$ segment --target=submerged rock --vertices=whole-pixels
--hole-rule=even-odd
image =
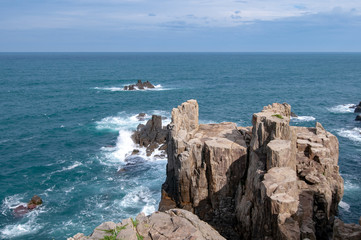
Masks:
[[[134,220],[130,218],[124,220],[120,223],[108,222],[102,223],[100,226],[96,227],[92,234],[89,236],[79,233],[72,237],[66,240],[100,240],[112,236],[117,239],[138,240],[136,239],[151,240],[155,239],[162,240],[174,239],[205,240],[226,240],[219,233],[206,223],[200,220],[197,216],[190,212],[178,209],[173,209],[165,212],[156,212],[149,216],[145,216],[144,213],[139,214]]]
[[[140,113],[135,117],[140,121],[144,121],[146,116],[146,113]]]
[[[25,205],[21,205],[17,207],[13,210],[14,215],[17,217],[21,217],[32,210],[36,208],[43,203],[42,199],[39,196],[35,195],[31,198],[31,199],[25,207]]]
[[[361,121],[361,114],[360,114],[356,116],[355,121]]]
[[[150,81],[143,82],[140,80],[138,80],[136,84],[128,85],[129,86],[124,86],[123,90],[140,90],[148,88],[155,88],[154,85],[149,82]]]

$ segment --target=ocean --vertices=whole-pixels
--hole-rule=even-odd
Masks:
[[[240,126],[250,126],[253,113],[261,111],[263,107],[274,102],[288,102],[299,117],[292,120],[292,125],[305,126],[314,126],[317,121],[338,137],[340,145],[339,165],[341,174],[345,181],[345,194],[339,206],[340,218],[346,222],[357,222],[361,214],[361,122],[356,122],[351,104],[358,104],[361,100],[361,54],[357,53],[0,53],[0,239],[64,239],[80,232],[90,234],[94,228],[104,221],[120,221],[125,218],[134,217],[140,212],[151,213],[158,208],[162,184],[166,176],[166,160],[155,153],[147,158],[143,148],[139,157],[127,157],[136,147],[129,138],[138,125],[147,121],[138,121],[136,114],[143,112],[149,117],[153,114],[165,116],[164,125],[170,122],[171,109],[190,99],[197,99],[200,109],[200,123],[206,123],[227,121],[235,122]],[[18,205],[27,203],[35,193],[45,201],[42,206],[22,217],[15,217],[12,210]],[[135,83],[139,79],[148,80],[157,87],[151,90],[122,91],[124,85]]]

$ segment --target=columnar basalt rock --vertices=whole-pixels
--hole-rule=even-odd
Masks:
[[[338,161],[338,139],[324,129],[319,122],[314,128],[294,127],[290,125],[291,107],[287,104],[275,103],[264,108],[262,112],[254,114],[252,120],[252,127],[238,127],[233,123],[227,123],[198,125],[198,103],[194,100],[190,100],[173,110],[168,139],[168,155],[167,178],[162,188],[162,199],[160,205],[160,211],[175,207],[190,210],[212,225],[228,239],[330,239],[332,235],[333,220],[337,213],[338,204],[343,194],[343,180],[339,174]]]

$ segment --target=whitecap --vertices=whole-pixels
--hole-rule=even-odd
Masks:
[[[347,138],[353,141],[360,142],[361,142],[361,128],[356,127],[352,129],[347,129],[341,128],[343,129],[336,130],[338,135],[342,137]]]
[[[2,215],[6,216],[9,211],[9,210],[14,209],[19,206],[22,205],[26,205],[26,203],[22,201],[24,197],[24,195],[16,194],[14,195],[13,195],[5,197],[2,203],[1,210]]]
[[[107,87],[95,87],[92,89],[98,90],[109,91],[113,92],[126,91],[125,89],[124,91],[124,87],[129,85],[131,84],[127,84],[121,87],[117,86]],[[170,88],[162,88],[164,87],[160,84],[156,84],[158,85],[154,85],[154,88],[149,88],[145,87],[144,89],[140,89],[136,86],[134,86],[134,90],[130,90],[133,91],[157,91],[170,90]]]
[[[304,122],[315,121],[316,119],[312,116],[300,116],[296,117],[291,117],[291,121],[294,122]]]
[[[119,133],[117,140],[116,146],[112,147],[110,147],[102,148],[106,157],[106,162],[103,161],[101,162],[107,165],[110,162],[115,163],[124,162],[126,157],[130,155],[132,151],[136,148],[136,146],[131,137],[133,132],[125,130],[120,130]]]
[[[122,207],[134,207],[138,205],[139,204],[147,206],[153,205],[156,203],[155,199],[152,198],[152,195],[149,189],[149,188],[142,186],[134,188],[127,194],[126,194],[120,202],[119,205]]]
[[[340,207],[346,211],[349,212],[350,206],[349,204],[343,201],[340,201],[339,206]]]
[[[343,105],[339,105],[329,108],[328,109],[327,107],[328,111],[335,113],[350,113],[354,112],[354,108],[351,108],[356,105],[354,104],[341,104]]]
[[[1,238],[6,239],[12,239],[12,238],[30,234],[33,234],[39,231],[43,226],[37,223],[36,220],[39,213],[44,212],[39,210],[35,210],[30,212],[21,220],[23,221],[15,224],[7,225],[2,229],[0,230],[0,234]]]
[[[96,87],[94,89],[98,90],[113,91],[111,92],[119,91],[123,91],[123,87]]]
[[[142,210],[141,212],[142,212],[147,216],[151,214],[156,211],[155,206],[153,205],[145,205]]]

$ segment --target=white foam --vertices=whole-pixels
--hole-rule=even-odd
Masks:
[[[357,190],[357,192],[359,188],[360,188],[358,184],[355,184],[350,181],[351,180],[346,180],[346,178],[344,182],[344,187],[345,191],[352,191]]]
[[[134,86],[134,90],[130,90],[133,91],[157,91],[170,90],[170,88],[162,88],[164,87],[160,84],[156,84],[158,85],[154,85],[154,88],[149,88],[145,87],[144,89],[140,89],[136,86]],[[95,87],[92,89],[107,91],[117,92],[122,91],[127,91],[125,90],[124,90],[124,86],[127,86],[131,84],[127,84],[121,87],[117,86],[109,87]]]
[[[107,148],[106,151],[110,152],[106,154],[109,161],[114,162],[124,162],[126,157],[130,155],[131,153],[136,147],[131,137],[132,133],[131,131],[124,130],[120,130],[116,145],[114,148]]]
[[[341,128],[343,129],[336,130],[338,135],[342,137],[348,138],[349,139],[353,141],[360,142],[361,142],[361,128],[358,128],[356,127],[352,129],[347,129]]]
[[[7,238],[11,239],[12,238],[30,234],[33,234],[40,230],[40,229],[44,227],[42,225],[37,223],[36,220],[38,215],[43,211],[38,210],[34,210],[25,215],[21,222],[15,224],[7,225],[2,229],[0,230],[0,234],[1,238]]]
[[[154,211],[155,213],[155,206],[153,205],[145,205],[142,210],[143,213],[147,216],[153,213]]]
[[[315,121],[316,119],[312,116],[300,116],[296,117],[291,117],[291,120],[294,122],[304,122]]]
[[[356,105],[354,104],[341,104],[343,105],[339,105],[329,108],[328,109],[327,107],[328,111],[335,113],[350,113],[354,112],[354,108],[351,108]]]
[[[102,90],[115,92],[118,91],[123,91],[123,87],[96,87],[93,89]]]
[[[22,201],[24,197],[24,196],[19,194],[15,194],[15,195],[5,197],[5,198],[2,203],[1,210],[2,215],[6,216],[9,212],[9,210],[13,209],[21,205],[26,205],[26,203]]]
[[[339,206],[340,207],[344,209],[345,211],[349,212],[350,206],[349,204],[343,201],[340,201]]]
[[[125,195],[121,201],[119,203],[121,207],[133,207],[138,204],[145,204],[145,206],[151,206],[155,204],[156,203],[155,199],[152,198],[152,195],[148,187],[140,186],[135,188],[132,191]]]

